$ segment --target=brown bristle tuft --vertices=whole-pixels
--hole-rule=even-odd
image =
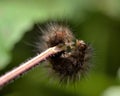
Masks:
[[[75,81],[80,79],[80,77],[84,75],[88,70],[90,66],[89,62],[91,58],[92,54],[92,48],[82,40],[77,40],[73,34],[71,30],[67,24],[64,25],[63,23],[51,22],[50,22],[44,25],[40,26],[42,25],[39,26],[40,32],[42,31],[43,34],[41,38],[42,38],[42,42],[38,43],[38,51],[41,50],[43,51],[44,50],[50,47],[56,46],[57,45],[62,44],[68,47],[63,51],[54,55],[54,56],[49,57],[48,60],[50,62],[52,71],[54,73],[60,78],[60,81],[65,82],[67,82],[69,78],[69,81],[75,82]],[[42,49],[41,47],[42,45]]]

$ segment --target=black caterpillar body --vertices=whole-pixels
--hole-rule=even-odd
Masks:
[[[90,64],[89,62],[91,58],[92,54],[92,50],[91,46],[87,44],[82,40],[77,40],[73,34],[73,31],[72,33],[71,29],[68,24],[61,22],[52,21],[42,25],[37,25],[37,27],[39,30],[39,31],[43,33],[41,37],[40,35],[40,40],[37,44],[38,51],[40,52],[46,49],[57,45],[62,44],[67,46],[66,50],[65,50],[54,55],[48,58],[48,60],[50,63],[53,74],[54,72],[60,79],[60,81],[65,82],[69,81],[67,80],[74,82],[77,80],[78,80],[82,77],[80,76],[84,76],[88,70],[90,66]]]

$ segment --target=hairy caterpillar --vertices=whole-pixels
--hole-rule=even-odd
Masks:
[[[80,79],[82,75],[83,76],[85,75],[88,70],[90,66],[90,64],[89,62],[92,56],[92,47],[88,44],[87,44],[82,40],[78,40],[73,34],[72,30],[68,24],[63,22],[54,21],[50,21],[43,24],[37,24],[36,27],[37,30],[42,33],[42,34],[43,35],[38,38],[39,39],[37,43],[37,50],[39,53],[44,50],[57,45],[65,45],[67,46],[66,50],[63,51],[49,57],[47,60],[50,63],[52,72],[58,76],[61,82],[67,82],[67,80],[72,81],[70,82],[75,82],[75,81]]]

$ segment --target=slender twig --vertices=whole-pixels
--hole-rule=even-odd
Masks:
[[[44,60],[51,55],[55,54],[63,50],[65,48],[61,48],[56,46],[54,47],[52,47],[48,49],[40,54],[34,57],[28,61],[24,63],[18,67],[10,71],[4,75],[0,77],[0,87],[2,87],[7,83],[12,80],[13,80],[20,75],[29,70],[35,66],[39,64],[37,63],[39,63]]]

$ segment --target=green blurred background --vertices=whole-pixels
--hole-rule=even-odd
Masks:
[[[91,43],[94,49],[94,53],[92,65],[93,66],[91,70],[86,77],[74,85],[70,84],[66,86],[58,84],[57,80],[48,78],[46,70],[43,68],[44,64],[35,68],[14,82],[4,87],[0,92],[0,96],[27,96],[25,95],[32,96],[120,96],[120,38],[120,0],[0,0],[0,75],[1,75],[12,69],[28,59],[29,58],[35,55],[34,49],[31,45],[36,37],[33,37],[34,32],[29,31],[32,30],[34,23],[39,22],[41,23],[49,19],[69,19],[74,27],[74,33],[77,38],[82,39],[86,41]]]

